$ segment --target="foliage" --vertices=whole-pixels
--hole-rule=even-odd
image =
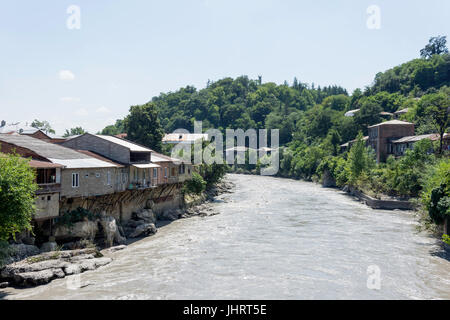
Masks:
[[[77,135],[81,135],[87,133],[87,131],[81,127],[79,126],[77,127],[69,129],[71,130],[66,129],[66,131],[63,137],[67,137]]]
[[[436,36],[438,37],[434,37],[430,38],[429,42],[421,51],[420,49],[420,54],[422,58],[429,58],[433,56],[434,55],[438,55],[443,53],[447,53],[449,52],[447,47],[446,46],[446,36]]]
[[[444,158],[439,161],[437,165],[428,168],[427,172],[424,174],[423,183],[422,201],[430,216],[435,223],[439,224],[443,222],[444,218],[450,216],[450,158]]]
[[[65,212],[64,214],[59,216],[56,220],[56,225],[65,226],[69,226],[69,227],[73,226],[74,223],[83,221],[86,219],[93,221],[99,218],[99,214],[95,214],[84,208],[80,207],[78,207],[78,208],[69,212]]]
[[[21,158],[20,156],[13,154],[4,155],[0,153],[0,240],[6,240],[17,232],[21,232],[25,230],[31,230],[31,223],[32,215],[35,210],[34,199],[37,188],[35,181],[35,171],[29,165],[29,160]]]
[[[442,237],[442,241],[448,245],[450,245],[450,236],[446,234],[443,234]]]
[[[42,131],[47,134],[50,133],[51,133],[55,134],[55,130],[53,130],[49,122],[44,120],[45,121],[40,121],[36,119],[32,122],[31,126]]]
[[[114,125],[110,125],[104,128],[100,133],[100,134],[105,135],[117,135],[125,132],[124,124],[124,120],[118,119]]]
[[[349,153],[348,160],[348,166],[350,174],[349,181],[351,184],[355,184],[355,183],[368,167],[368,157],[366,152],[365,143],[363,137],[362,132],[360,132],[357,137],[355,142],[351,148]]]
[[[8,259],[14,252],[14,251],[7,241],[3,240],[0,240],[0,268],[7,264]]]
[[[148,104],[131,106],[129,115],[124,119],[124,125],[127,135],[127,139],[151,148],[157,151],[161,151],[163,132],[159,121],[157,109],[155,103],[146,103]]]
[[[206,186],[206,182],[201,175],[195,172],[192,173],[192,177],[191,179],[186,181],[185,184],[185,192],[188,193],[200,194],[205,190]]]

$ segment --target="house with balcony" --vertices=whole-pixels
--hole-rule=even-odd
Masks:
[[[36,192],[36,212],[33,219],[38,222],[51,220],[59,215],[61,200],[67,199],[91,197],[111,194],[122,188],[117,182],[121,166],[87,154],[25,135],[13,134],[0,134],[0,153],[15,153],[31,160],[29,165],[36,170],[36,181],[39,188]]]
[[[384,122],[380,123],[368,127],[368,145],[372,147],[375,150],[377,162],[385,162],[387,158],[390,154],[394,154],[394,146],[393,142],[403,137],[408,136],[414,136],[414,125],[413,123],[397,120],[391,120]]]
[[[101,135],[96,135],[87,133],[66,140],[60,145],[77,150],[87,150],[114,162],[122,165],[126,168],[123,172],[128,182],[127,189],[143,189],[154,188],[158,183],[158,177],[155,177],[154,172],[160,170],[160,165],[151,161],[151,156],[154,151],[146,147],[130,141],[115,136]]]

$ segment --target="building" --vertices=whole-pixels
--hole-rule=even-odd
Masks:
[[[344,116],[349,117],[353,117],[356,113],[360,111],[360,109],[352,109],[354,110],[350,110],[345,113]]]
[[[394,117],[397,119],[408,112],[409,109],[408,108],[404,108],[404,109],[399,110],[395,112],[394,113]]]
[[[101,158],[67,148],[25,135],[13,134],[0,134],[0,153],[15,153],[31,160],[29,165],[36,170],[36,181],[39,188],[36,192],[36,210],[33,223],[41,229],[51,229],[55,218],[59,216],[64,202],[81,203],[85,198],[96,197],[113,194],[119,190],[123,189],[123,184],[119,184],[120,170],[121,166]]]
[[[341,151],[345,151],[350,150],[352,146],[357,140],[358,139],[354,139],[352,140],[340,145]],[[364,136],[363,139],[363,141],[365,141],[367,147],[368,145],[368,136]]]
[[[87,133],[66,140],[62,145],[77,150],[88,150],[117,163],[124,165],[127,169],[126,176],[124,180],[128,181],[128,189],[139,189],[152,188],[159,184],[159,180],[158,169],[160,169],[160,164],[151,162],[151,155],[154,151],[148,148],[127,140],[119,138],[115,136],[101,135],[95,135]]]
[[[60,198],[87,197],[109,194],[121,189],[120,185],[116,185],[119,165],[99,159],[65,147],[27,136],[14,134],[0,134],[0,152],[7,153],[11,153],[15,152],[24,157],[43,162],[61,165],[60,184]],[[57,174],[56,179],[59,180]]]
[[[415,143],[424,139],[428,139],[434,142],[440,140],[440,135],[436,133],[428,134],[413,136],[406,136],[396,140],[392,141],[393,148],[392,148],[394,156],[401,156],[405,154],[406,150],[413,149]],[[450,133],[445,133],[443,139],[443,151],[450,150]],[[429,153],[435,152],[434,150],[430,148]]]
[[[406,136],[414,136],[414,124],[408,122],[397,120],[391,120],[368,127],[368,144],[375,150],[377,162],[382,162],[386,161],[388,155],[394,153],[393,146],[392,142]]]
[[[193,144],[197,141],[207,141],[208,139],[208,134],[186,133],[171,133],[165,135],[162,140],[162,143],[167,144]]]
[[[439,135],[437,134],[426,134],[424,135],[410,136],[406,136],[399,139],[395,140],[392,141],[392,147],[387,149],[392,150],[392,154],[396,156],[403,156],[408,149],[413,149],[415,143],[424,139],[428,139],[432,140],[439,139]],[[429,150],[430,154],[434,150]]]
[[[37,160],[30,160],[29,165],[36,170],[36,182],[38,186],[38,190],[36,192],[36,211],[33,217],[35,221],[41,221],[55,218],[59,216],[59,202],[61,187],[61,170],[63,165]]]
[[[182,182],[192,177],[192,165],[189,163],[155,152],[153,152],[151,158],[152,162],[159,165],[159,169],[154,169],[154,174],[158,176],[158,184],[166,184],[177,183]]]

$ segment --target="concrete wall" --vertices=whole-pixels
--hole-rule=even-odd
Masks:
[[[143,208],[150,207],[157,213],[167,210],[181,207],[183,203],[180,186],[176,185],[170,186],[162,186],[153,189],[135,190],[128,190],[121,192],[95,197],[61,199],[60,204],[60,213],[69,212],[79,207],[84,208],[94,213],[99,213],[104,212],[115,217],[119,221],[125,222],[131,218],[133,213]]]
[[[101,138],[89,134],[85,134],[78,137],[67,140],[60,144],[66,147],[79,150],[87,150],[92,151],[112,160],[127,164],[130,163],[130,154],[129,149]]]
[[[59,193],[51,193],[47,194],[43,194],[37,195],[35,202],[36,206],[36,211],[33,217],[36,220],[43,220],[58,217],[59,215]]]
[[[389,154],[388,151],[388,139],[392,139],[399,138],[406,136],[410,136],[414,135],[414,124],[386,124],[384,125],[380,125],[375,127],[369,128],[369,144],[375,149],[377,158],[377,162],[385,162]]]
[[[63,169],[61,175],[61,197],[86,197],[95,196],[113,193],[119,190],[124,190],[124,184],[120,183],[121,184],[116,183],[119,181],[118,173],[121,172],[120,169],[114,168],[90,168],[86,169]],[[79,173],[79,187],[72,187],[72,173]],[[107,175],[110,172],[111,177],[109,186],[107,183]]]

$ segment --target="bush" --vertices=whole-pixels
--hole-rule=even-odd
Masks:
[[[199,174],[195,172],[192,175],[192,179],[186,181],[185,186],[185,192],[188,193],[200,194],[201,193],[205,190],[207,184],[200,174]]]
[[[446,217],[450,217],[450,159],[446,158],[441,160],[437,165],[429,167],[425,174],[424,173],[423,184],[422,201],[430,216],[433,221],[438,224],[442,223]]]
[[[0,154],[0,240],[7,240],[10,236],[14,236],[16,232],[21,232],[25,230],[31,230],[31,223],[32,215],[35,210],[34,198],[37,185],[35,182],[35,171],[29,165],[29,161],[13,154],[9,155]]]
[[[66,212],[62,215],[56,219],[56,225],[67,226],[72,226],[74,223],[83,221],[87,218],[88,220],[95,221],[93,220],[100,218],[99,214],[95,214],[86,209],[82,208],[83,207],[78,207],[78,208],[69,212]]]
[[[449,245],[450,245],[450,236],[446,234],[443,234],[442,239],[443,242]]]

